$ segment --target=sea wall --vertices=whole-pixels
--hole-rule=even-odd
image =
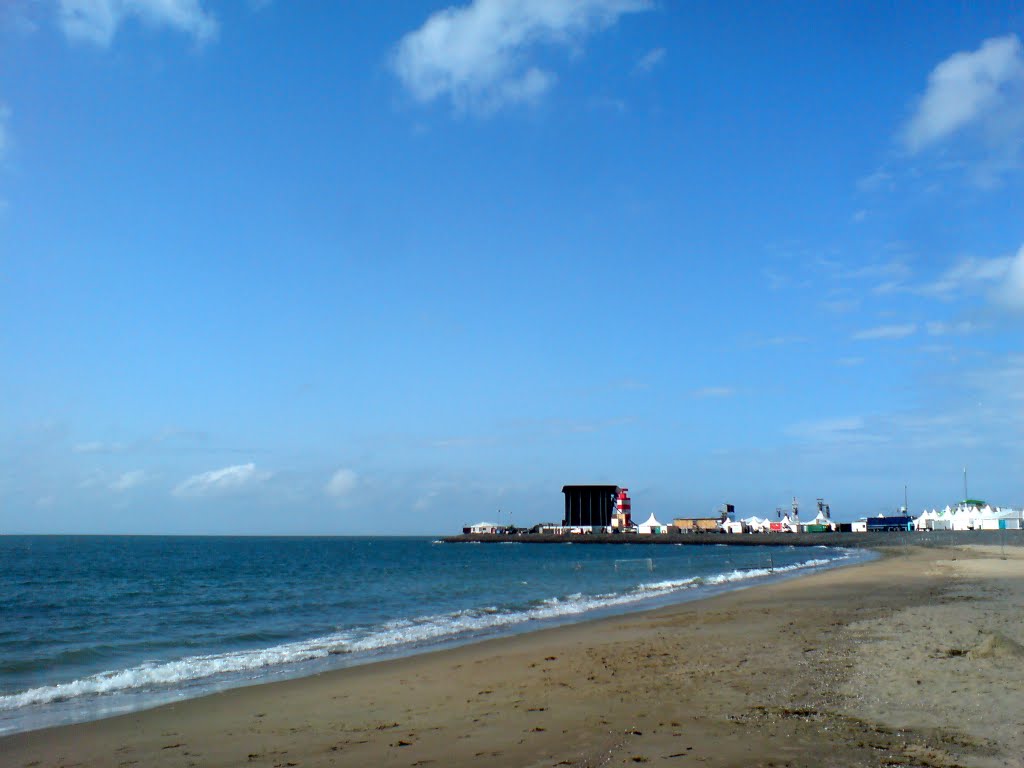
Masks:
[[[518,534],[514,535],[494,534],[476,534],[445,537],[441,540],[448,543],[496,543],[511,542],[545,544],[623,544],[765,546],[825,546],[859,548],[898,547],[911,545],[937,547],[973,544],[1024,546],[1024,530],[984,530],[980,531],[934,531],[930,532],[810,533],[725,534],[721,533],[684,533],[653,535],[625,534]]]

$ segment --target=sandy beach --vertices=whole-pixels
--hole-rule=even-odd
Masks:
[[[930,549],[910,547],[865,564],[728,593],[710,599],[289,681],[235,690],[106,720],[19,734],[0,739],[0,766],[616,766],[646,764],[673,766],[1024,766],[1024,549],[989,547]]]

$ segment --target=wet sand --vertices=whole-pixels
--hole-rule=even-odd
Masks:
[[[870,563],[738,591],[697,602],[518,636],[296,680],[235,690],[102,721],[18,734],[0,739],[0,766],[601,766],[1022,766],[1024,761],[1024,548],[987,548],[927,549],[910,547]]]

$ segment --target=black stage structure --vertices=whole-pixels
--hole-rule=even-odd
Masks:
[[[562,525],[567,527],[610,526],[615,507],[615,502],[620,487],[613,485],[567,485],[562,488],[565,499],[565,513]]]

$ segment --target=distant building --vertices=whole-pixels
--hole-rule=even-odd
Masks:
[[[900,531],[905,532],[914,530],[914,519],[908,515],[892,515],[888,516],[880,514],[876,517],[868,517],[866,520],[866,531]]]
[[[710,517],[706,518],[675,518],[672,525],[682,532],[716,532],[720,530],[721,517]]]
[[[562,525],[568,527],[607,528],[611,526],[619,491],[619,487],[614,485],[567,485],[562,488],[565,499],[565,512]]]
[[[543,522],[535,525],[530,529],[530,533],[535,534],[548,534],[559,533],[562,528],[555,523],[549,522]]]
[[[636,527],[639,534],[667,534],[669,531],[669,527],[658,521],[653,512],[648,519]]]
[[[463,534],[494,534],[500,532],[501,526],[487,522],[481,522],[476,524],[469,526],[463,528]]]

